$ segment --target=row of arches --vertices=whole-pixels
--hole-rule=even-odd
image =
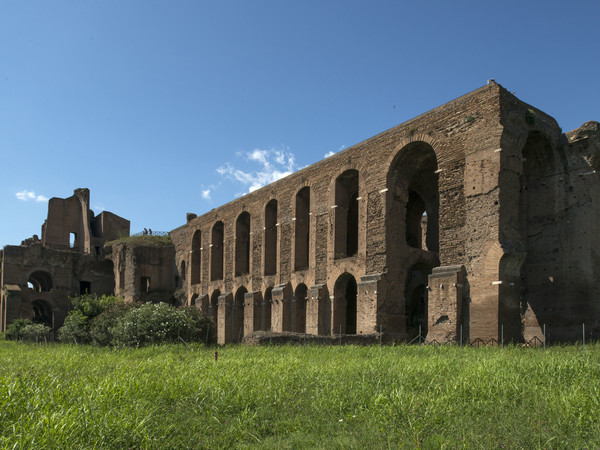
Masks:
[[[295,262],[294,267],[296,271],[307,269],[309,264],[310,240],[310,203],[311,193],[309,187],[304,187],[296,194],[295,239]],[[278,230],[278,202],[275,198],[266,203],[264,213],[263,274],[267,276],[276,274],[278,263],[278,243],[279,239]],[[251,250],[251,214],[245,210],[237,218],[235,223],[234,276],[242,276],[250,273]],[[210,281],[222,280],[224,275],[223,269],[224,261],[224,225],[223,221],[217,221],[211,229],[209,249],[210,250],[209,273]],[[190,266],[190,284],[200,284],[202,279],[202,253],[204,249],[202,245],[202,232],[198,230],[192,236]],[[184,280],[186,267],[184,259],[180,264],[180,270]]]

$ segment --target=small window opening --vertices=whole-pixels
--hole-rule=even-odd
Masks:
[[[77,234],[75,233],[70,233],[69,243],[69,247],[72,248],[74,248],[76,244],[77,238]]]
[[[90,293],[91,291],[91,282],[87,281],[80,281],[80,295],[85,295]]]
[[[148,294],[150,290],[150,277],[141,277],[140,284],[140,293],[144,294]]]

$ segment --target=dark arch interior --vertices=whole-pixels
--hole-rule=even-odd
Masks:
[[[223,222],[219,221],[213,226],[211,239],[211,281],[219,280],[223,279],[223,256],[224,234],[224,227]]]
[[[420,330],[422,338],[427,335],[428,327],[428,299],[427,292],[428,276],[432,271],[433,268],[428,264],[420,263],[413,266],[409,269],[405,285],[405,302],[406,328],[409,338],[413,339],[418,336]]]
[[[52,288],[52,279],[51,275],[47,272],[43,271],[36,271],[31,274],[28,279],[28,283],[30,283],[32,288],[37,292],[49,292]]]
[[[307,287],[304,283],[300,283],[296,288],[294,295],[294,318],[293,331],[301,333],[305,333],[306,329],[306,300],[308,291]]]
[[[266,331],[271,330],[271,317],[272,295],[272,287],[268,287],[265,292],[263,299],[262,323],[262,329]]]
[[[310,187],[304,187],[296,195],[295,245],[295,270],[303,270],[308,268],[309,258],[310,221]]]
[[[37,300],[32,303],[33,315],[33,322],[45,325],[49,327],[53,327],[53,317],[52,310],[49,304],[42,300]]]
[[[439,201],[437,165],[437,157],[432,147],[427,143],[419,141],[409,144],[401,149],[391,166],[388,176],[388,185],[392,191],[393,201],[398,205],[393,209],[401,215],[404,210],[404,218],[400,217],[396,220],[404,223],[406,245],[411,247],[427,250],[435,253],[439,252]],[[421,229],[426,226],[426,230]]]
[[[191,270],[191,284],[196,284],[200,283],[201,279],[201,233],[199,230],[194,233],[192,241]],[[185,280],[185,263],[183,260],[181,265],[182,269],[182,276]]]
[[[344,172],[336,179],[335,188],[335,258],[343,258],[353,256],[358,252],[358,226],[359,218],[358,199],[359,175],[358,171],[352,169]]]
[[[264,275],[274,275],[277,271],[277,240],[278,236],[277,225],[278,205],[277,200],[273,199],[266,206],[265,210],[264,259]]]
[[[338,329],[334,330],[334,333],[338,332],[340,325],[344,334],[356,334],[357,330],[357,284],[355,279],[350,273],[344,273],[337,279],[335,286],[335,295],[337,312],[336,316],[338,317],[337,324]]]
[[[234,334],[232,337],[237,343],[243,337],[244,317],[244,295],[248,292],[246,288],[242,286],[236,292],[234,301],[233,320],[233,326],[232,330]]]
[[[238,217],[236,221],[235,261],[235,275],[239,276],[250,273],[250,214],[247,212],[243,212]]]

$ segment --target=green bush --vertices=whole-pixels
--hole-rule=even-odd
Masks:
[[[68,315],[63,325],[58,332],[58,340],[62,342],[79,343],[90,343],[91,341],[89,330],[88,318],[79,310],[73,310]]]
[[[99,297],[95,294],[86,294],[79,297],[74,297],[70,298],[73,309],[69,313],[58,333],[58,339],[62,342],[91,343],[92,339],[90,332],[90,326],[93,320],[105,311],[115,306],[123,303],[123,299],[110,295],[103,295]]]
[[[23,330],[26,326],[33,325],[32,321],[28,319],[17,319],[9,325],[6,330],[5,337],[7,339],[16,340],[20,338]]]
[[[186,341],[191,341],[197,332],[194,320],[185,312],[164,303],[146,303],[138,308],[132,309],[121,318],[113,329],[113,341],[115,345],[136,347],[153,344],[178,342],[180,338]]]
[[[123,299],[112,295],[103,295],[99,297],[95,294],[85,294],[85,295],[70,298],[73,311],[78,311],[90,321],[103,312],[116,304],[123,303]]]
[[[192,341],[203,342],[206,340],[207,331],[209,326],[215,329],[210,318],[204,315],[201,310],[193,306],[185,306],[178,309],[183,311],[187,316],[191,318],[194,324],[195,329],[194,336],[192,337]]]
[[[98,345],[107,346],[113,344],[113,331],[119,320],[123,318],[131,309],[140,307],[140,303],[119,303],[114,305],[97,316],[92,322],[90,328],[90,333],[93,343]]]
[[[45,339],[49,338],[50,333],[53,332],[51,328],[45,325],[37,323],[33,323],[22,328],[21,333],[21,339],[25,341],[32,341],[39,342]]]

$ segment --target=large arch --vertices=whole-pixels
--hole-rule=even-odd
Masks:
[[[277,200],[273,199],[267,203],[265,210],[264,256],[264,275],[275,275],[277,272],[277,256],[278,224],[278,204]]]
[[[294,265],[296,271],[307,269],[309,265],[310,233],[310,188],[307,186],[298,191],[296,195],[295,226],[295,242]]]
[[[357,283],[355,277],[349,273],[346,272],[339,276],[334,285],[334,290],[333,333],[335,334],[341,331],[342,334],[356,334],[357,330],[357,312],[358,308],[357,301]]]
[[[334,251],[335,258],[343,258],[353,256],[358,252],[359,206],[358,202],[359,174],[358,170],[350,169],[338,176],[335,183],[335,216],[334,220],[335,228]]]
[[[391,164],[387,178],[388,189],[391,193],[391,203],[388,216],[388,230],[394,230],[400,235],[391,240],[392,246],[387,247],[396,251],[404,244],[410,247],[429,251],[435,253],[439,252],[439,207],[438,166],[436,154],[431,145],[423,141],[415,141],[406,145],[399,150]],[[421,228],[426,226],[426,231]]]
[[[191,284],[197,284],[201,282],[201,253],[202,249],[201,244],[201,231],[197,230],[194,234],[192,239],[191,252],[191,265],[190,272]],[[185,263],[186,262],[182,261],[182,270],[185,269]],[[185,276],[182,272],[182,277],[185,278]]]
[[[294,293],[293,322],[293,331],[300,333],[306,333],[306,305],[308,294],[308,288],[304,283],[300,283],[296,288]]]
[[[245,275],[250,273],[250,214],[247,212],[242,212],[238,217],[236,221],[235,250],[235,276]]]
[[[49,292],[52,288],[53,284],[51,275],[45,271],[34,271],[28,278],[28,286],[37,292]]]
[[[213,225],[211,236],[211,281],[222,280],[223,276],[224,254],[223,255],[224,239],[224,225],[222,221],[218,221]]]

